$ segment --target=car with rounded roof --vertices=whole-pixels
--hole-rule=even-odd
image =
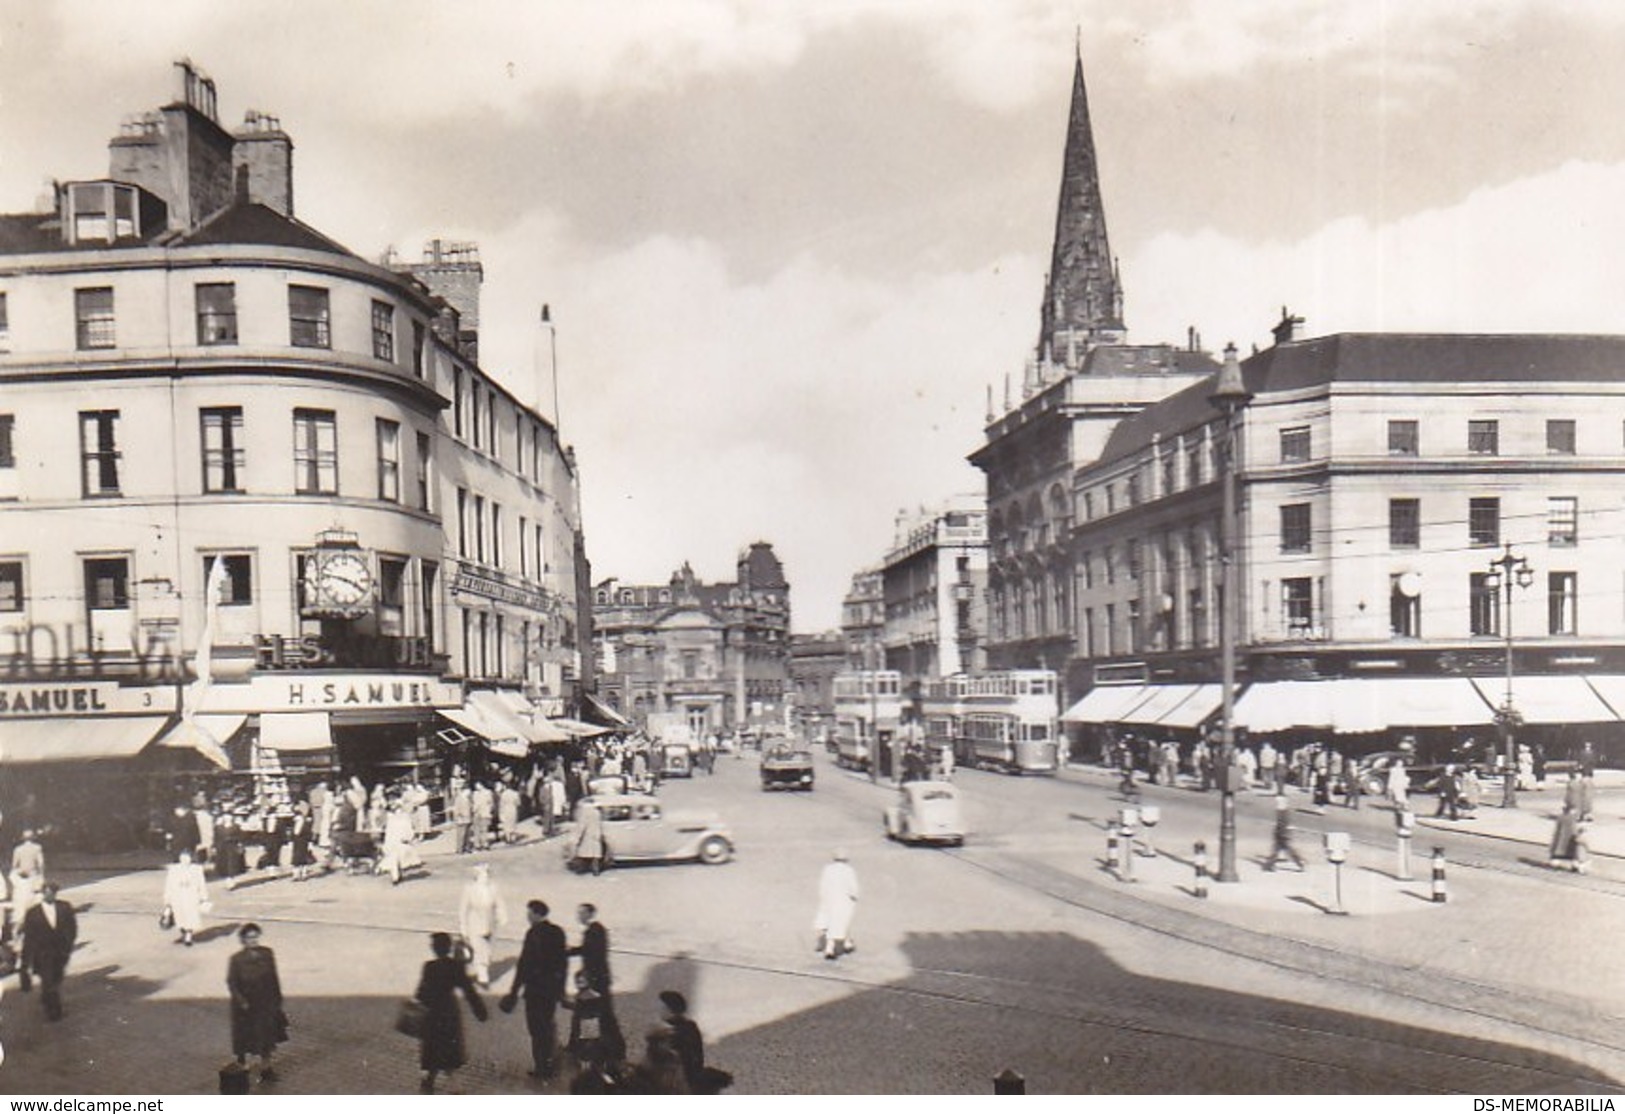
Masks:
[[[661,799],[649,794],[625,793],[584,797],[576,805],[576,822],[580,825],[586,810],[596,810],[601,819],[607,864],[638,863],[699,862],[713,866],[731,860],[736,849],[731,829],[713,812],[666,808]],[[563,851],[567,863],[575,867],[573,841],[567,840]]]

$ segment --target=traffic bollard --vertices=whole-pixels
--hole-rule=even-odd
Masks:
[[[1117,822],[1113,820],[1108,822],[1106,830],[1107,836],[1107,853],[1106,866],[1113,871],[1118,870],[1119,850],[1119,836]]]
[[[1410,882],[1413,878],[1411,862],[1411,841],[1414,831],[1414,815],[1409,810],[1401,809],[1395,812],[1397,844],[1397,861],[1396,880]]]
[[[1343,903],[1342,888],[1342,869],[1350,848],[1350,835],[1345,832],[1326,832],[1324,836],[1325,851],[1334,868],[1334,903],[1330,913],[1337,915],[1348,915]]]
[[[1156,857],[1157,853],[1154,844],[1154,830],[1160,819],[1160,810],[1158,806],[1147,805],[1140,809],[1140,821],[1144,829],[1144,834],[1140,853],[1148,857]]]
[[[1444,848],[1435,846],[1432,853],[1432,881],[1431,900],[1435,903],[1445,903],[1447,899],[1446,864]]]
[[[1195,875],[1193,892],[1195,897],[1202,899],[1208,898],[1206,844],[1202,841],[1197,841],[1194,846],[1193,862]]]
[[[1121,880],[1130,882],[1134,881],[1133,849],[1139,820],[1138,810],[1134,808],[1124,808],[1120,811],[1119,822],[1120,833],[1119,858],[1121,873]]]
[[[994,1095],[1025,1095],[1025,1080],[1023,1076],[1012,1069],[1007,1068],[993,1079]]]

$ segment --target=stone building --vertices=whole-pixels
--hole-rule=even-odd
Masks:
[[[882,576],[878,568],[870,568],[854,572],[848,592],[843,598],[841,631],[848,670],[884,669],[882,646],[885,617]]]
[[[884,668],[898,671],[908,684],[964,673],[980,672],[986,666],[978,632],[985,626],[980,604],[986,591],[987,559],[986,515],[978,508],[926,512],[900,518],[894,544],[881,563],[880,570],[884,623],[881,637],[885,655]]]
[[[677,722],[699,735],[755,725],[783,724],[790,685],[790,586],[770,543],[756,541],[739,556],[733,583],[704,584],[686,562],[665,584],[636,585],[611,577],[594,585],[594,632],[599,670],[599,695],[614,709],[638,723],[654,726]]]
[[[0,720],[7,794],[89,782],[88,771],[121,776],[193,749],[241,770],[297,754],[297,762],[387,778],[439,766],[441,732],[475,689],[502,690],[515,710],[570,697],[578,669],[577,571],[583,556],[576,461],[548,419],[477,366],[458,309],[408,272],[365,260],[299,220],[293,210],[292,141],[273,117],[252,111],[236,132],[218,122],[215,85],[188,63],[177,63],[174,101],[127,121],[110,143],[107,178],[60,183],[48,211],[0,215]],[[127,786],[121,799],[145,806]]]

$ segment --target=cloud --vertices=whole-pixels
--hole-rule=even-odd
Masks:
[[[1125,282],[1134,299],[1138,338],[1182,335],[1187,323],[1196,323],[1212,348],[1228,340],[1265,342],[1282,303],[1306,317],[1309,336],[1346,331],[1505,332],[1618,332],[1618,291],[1625,288],[1625,214],[1614,201],[1625,191],[1625,165],[1570,162],[1543,174],[1471,193],[1455,205],[1430,209],[1379,226],[1362,217],[1337,220],[1297,240],[1249,243],[1212,230],[1155,236],[1124,262]]]

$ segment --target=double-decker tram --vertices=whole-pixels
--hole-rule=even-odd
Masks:
[[[963,692],[959,699],[954,753],[957,764],[986,768],[1014,774],[1052,774],[1058,769],[1058,682],[1055,672],[1047,670],[1012,670],[962,678]]]
[[[899,730],[902,712],[901,673],[891,670],[864,670],[839,673],[833,679],[834,708],[836,727],[836,761],[843,767],[864,770],[869,768],[878,747],[888,745]]]
[[[962,733],[966,709],[965,698],[971,680],[966,674],[956,674],[948,677],[930,680],[922,687],[920,709],[926,747],[931,755],[935,756],[946,750],[953,754],[957,763],[959,752],[959,739]]]

